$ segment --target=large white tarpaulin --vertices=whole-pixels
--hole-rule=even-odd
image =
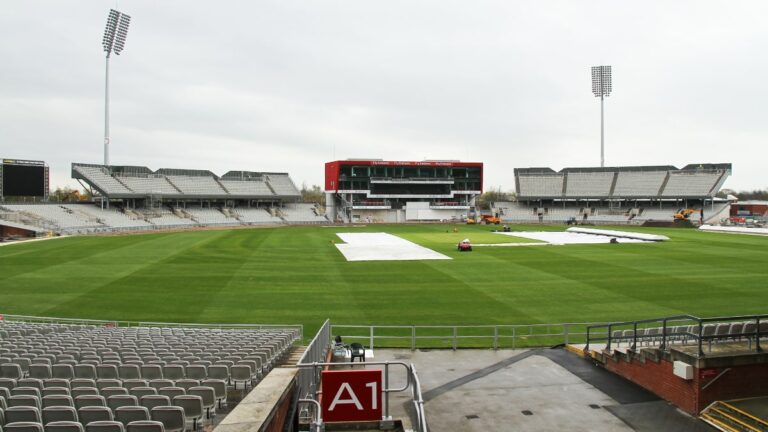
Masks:
[[[636,239],[619,237],[613,237],[605,235],[599,235],[562,231],[540,232],[517,232],[500,232],[499,234],[525,238],[543,241],[554,245],[577,244],[600,244],[609,243],[615,238],[617,243],[644,243],[648,241]]]
[[[451,258],[437,252],[396,236],[385,233],[337,233],[337,236],[343,240],[344,244],[335,245],[348,261],[386,261],[409,260],[446,260]]]

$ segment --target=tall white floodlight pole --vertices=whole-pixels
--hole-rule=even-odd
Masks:
[[[104,137],[104,165],[109,167],[109,146],[110,142],[109,131],[109,61],[112,53],[119,55],[124,47],[130,21],[130,16],[115,10],[111,8],[108,18],[103,38],[103,46],[106,53],[105,94],[105,114]]]
[[[595,66],[591,68],[592,74],[592,90],[595,97],[600,97],[601,105],[601,151],[600,155],[601,163],[600,167],[604,167],[604,98],[609,96],[612,90],[611,75],[611,66]]]

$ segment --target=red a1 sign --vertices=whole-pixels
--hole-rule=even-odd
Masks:
[[[376,421],[382,419],[382,370],[331,370],[322,372],[322,405],[323,413],[322,417],[325,422],[368,421]]]

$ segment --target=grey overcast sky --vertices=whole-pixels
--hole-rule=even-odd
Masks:
[[[599,101],[591,93],[590,65],[613,65],[613,93],[606,101],[606,162],[607,166],[733,162],[733,175],[724,186],[735,189],[768,188],[768,1],[602,1],[304,0],[245,1],[147,0],[7,0],[0,15],[0,157],[47,160],[51,168],[53,185],[77,185],[70,178],[70,162],[102,162],[104,66],[101,37],[110,7],[133,16],[124,52],[113,58],[111,69],[112,164],[167,168],[209,169],[220,175],[229,170],[288,171],[297,183],[321,184],[325,161],[357,157],[399,160],[454,159],[485,162],[487,187],[514,189],[513,167],[599,166]]]

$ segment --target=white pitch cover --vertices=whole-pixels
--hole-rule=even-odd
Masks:
[[[345,243],[335,245],[348,261],[390,261],[413,260],[448,260],[452,258],[437,252],[396,236],[385,233],[336,233]]]

